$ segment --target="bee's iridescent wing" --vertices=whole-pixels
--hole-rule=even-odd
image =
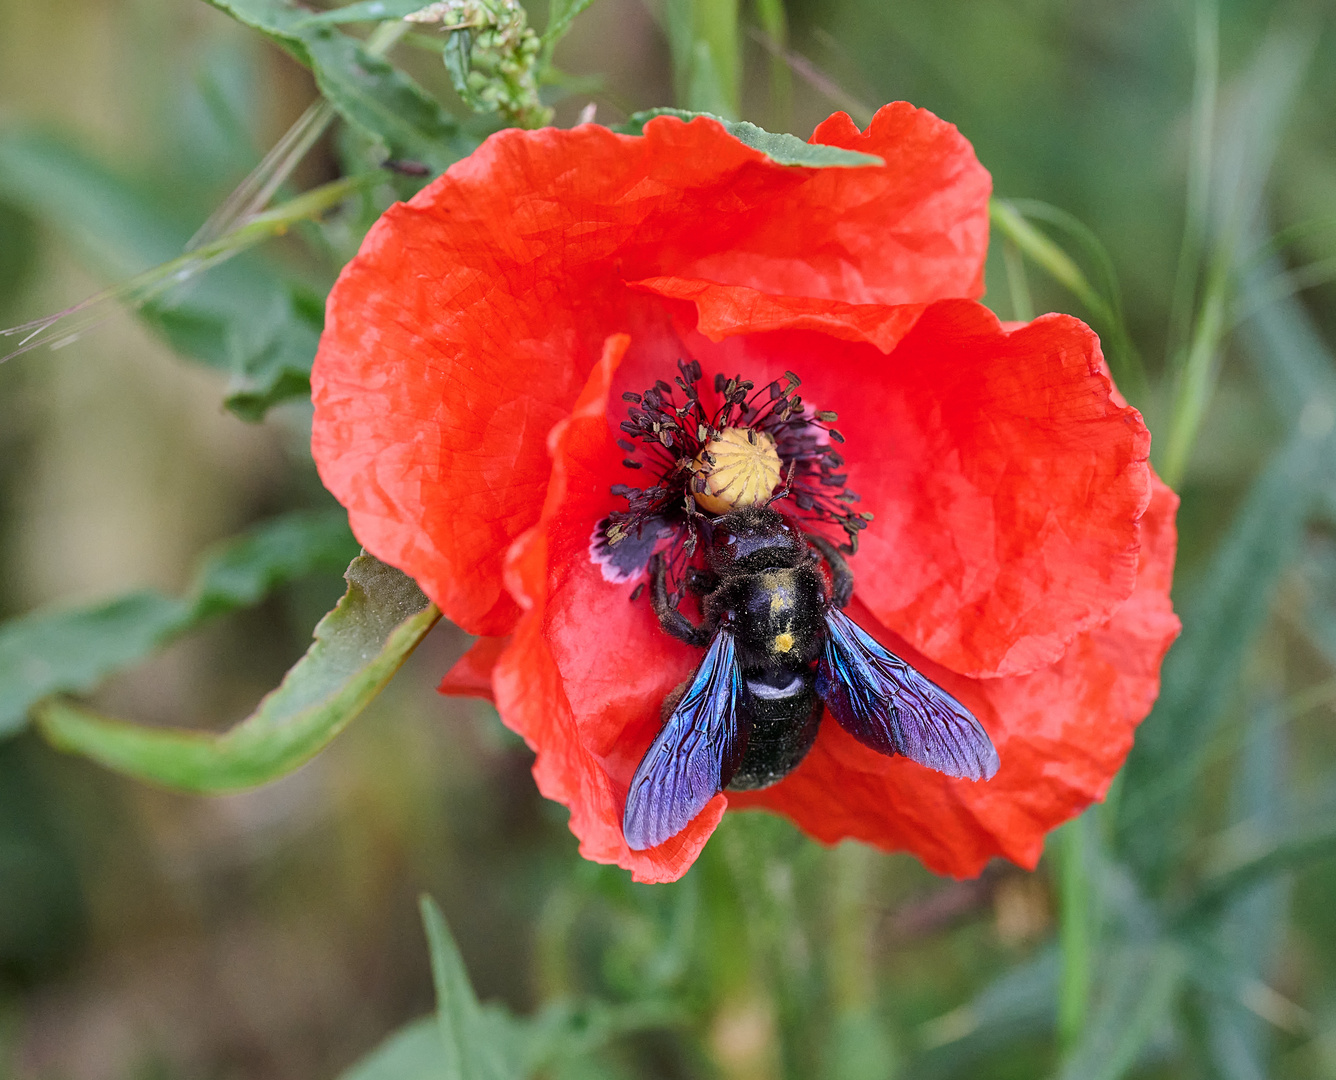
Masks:
[[[969,711],[946,692],[878,643],[839,610],[832,607],[825,616],[827,633],[818,669],[817,689],[831,714],[856,739],[882,754],[900,754],[947,775],[977,780],[992,778],[999,766],[999,757],[987,733]]]
[[[629,787],[622,830],[631,850],[644,850],[654,847],[680,832],[730,780],[744,754],[749,727],[740,708],[743,686],[732,634],[722,629],[715,636],[690,685],[640,763]]]

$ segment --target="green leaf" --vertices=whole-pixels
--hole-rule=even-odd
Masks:
[[[215,267],[181,287],[163,286],[139,303],[138,313],[180,353],[232,373],[227,405],[245,419],[258,420],[272,403],[309,394],[308,376],[323,323],[323,298],[293,283],[261,258],[249,255]],[[0,191],[64,234],[94,270],[112,279],[124,279],[181,256],[193,227],[165,213],[161,193],[128,179],[51,136],[13,131],[0,137]],[[124,298],[133,304],[138,298],[128,293]]]
[[[369,22],[378,22],[403,18],[428,6],[430,0],[360,0],[360,1],[313,14],[305,14],[292,25],[298,29],[310,26],[334,25]]]
[[[386,61],[370,54],[354,39],[329,26],[313,22],[308,11],[277,0],[207,0],[213,6],[262,33],[312,70],[321,93],[345,120],[385,143],[392,157],[416,160],[439,172],[474,149],[477,144],[462,133],[454,118],[413,80]]]
[[[411,1022],[388,1037],[373,1051],[341,1075],[339,1080],[449,1080],[444,1061],[444,1052],[436,1016],[427,1016]]]
[[[1123,947],[1105,960],[1102,972],[1103,993],[1082,1039],[1059,1073],[1060,1080],[1119,1080],[1134,1068],[1148,1044],[1169,1017],[1182,983],[1185,965],[1182,953],[1172,944],[1161,942],[1149,942]]]
[[[479,1005],[457,946],[441,911],[428,895],[420,898],[420,909],[427,937],[437,1001],[437,1028],[444,1052],[444,1075],[452,1080],[505,1080],[518,1074],[503,1065],[501,1048],[509,1032],[503,1030],[512,1022],[502,1013],[483,1010]]]
[[[1207,1047],[1222,1080],[1259,1080],[1267,1075],[1271,1032],[1268,1024],[1240,1000],[1239,986],[1264,985],[1283,948],[1289,902],[1289,882],[1273,878],[1233,896],[1224,907],[1212,933],[1223,971],[1207,970],[1197,980],[1204,988],[1203,1014]],[[1252,707],[1246,741],[1236,762],[1232,814],[1235,829],[1274,831],[1284,817],[1288,789],[1287,748],[1288,735],[1283,705],[1274,693],[1267,693]]]
[[[31,705],[56,692],[88,692],[109,674],[138,662],[181,632],[189,620],[190,604],[152,591],[141,591],[97,605],[61,611],[41,611],[16,618],[0,626],[0,737],[14,732],[24,725]]]
[[[918,1080],[935,1080],[980,1074],[977,1066],[1017,1040],[1045,1035],[1053,1029],[1060,970],[1058,950],[1050,948],[1014,966],[985,987],[972,1001],[920,1027],[920,1036],[925,1052],[915,1059],[907,1072]]]
[[[345,563],[356,546],[347,527],[346,516],[341,510],[293,512],[273,520],[240,537],[215,547],[205,558],[192,586],[192,617],[198,620],[256,604],[281,584],[320,570],[332,570]]]
[[[1336,814],[1328,813],[1320,817],[1291,822],[1236,846],[1210,870],[1192,899],[1181,912],[1178,921],[1184,928],[1193,926],[1229,899],[1264,881],[1317,860],[1336,856]]]
[[[672,60],[677,101],[685,107],[730,116],[738,113],[741,69],[738,0],[667,0],[663,6],[663,20]]]
[[[886,161],[877,156],[835,147],[808,143],[790,134],[769,132],[749,122],[730,121],[714,114],[669,108],[657,108],[633,114],[618,130],[628,134],[640,135],[649,120],[659,115],[675,116],[688,122],[697,117],[703,116],[718,122],[732,135],[744,144],[765,154],[780,165],[818,168],[884,166]]]
[[[1197,596],[1182,606],[1184,632],[1164,663],[1160,698],[1150,718],[1142,726],[1127,767],[1126,792],[1119,806],[1119,828],[1125,852],[1153,880],[1162,880],[1182,839],[1176,828],[1189,806],[1195,783],[1209,757],[1209,743],[1234,696],[1247,651],[1266,618],[1283,571],[1295,556],[1317,484],[1329,468],[1334,448],[1331,437],[1316,437],[1300,430],[1274,458],[1255,482],[1204,576],[1204,586]]]
[[[179,790],[216,793],[242,790],[275,780],[295,770],[330,742],[379,693],[439,618],[439,611],[429,603],[411,579],[365,554],[353,560],[347,571],[348,591],[333,610],[315,627],[315,643],[250,717],[222,735],[186,729],[147,727],[103,716],[54,698],[34,709],[36,723],[47,739],[59,749],[84,755],[123,774]]]
[[[132,665],[206,619],[258,602],[279,585],[321,570],[338,570],[356,549],[342,511],[296,512],[265,523],[205,554],[187,598],[177,599],[149,589],[79,608],[36,611],[0,625],[0,736],[21,728],[32,705],[51,694],[88,692],[111,673]]]
[[[550,0],[547,25],[542,36],[543,43],[546,55],[550,57],[552,50],[570,29],[576,17],[589,7],[593,0]]]
[[[550,1002],[530,1018],[517,1019],[502,1007],[479,1004],[455,941],[437,904],[425,894],[419,903],[426,932],[437,999],[436,1029],[443,1056],[442,1076],[455,1080],[513,1080],[520,1077],[545,1076],[554,1068],[583,1059],[618,1036],[629,1032],[680,1025],[687,1021],[680,1008],[653,999],[620,1005],[562,1000]]]
[[[0,202],[0,311],[6,311],[35,266],[38,248],[36,225],[30,217],[7,203]]]

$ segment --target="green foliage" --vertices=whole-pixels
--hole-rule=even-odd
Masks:
[[[1217,1076],[1227,1080],[1325,1075],[1333,965],[1314,943],[1328,923],[1291,914],[1292,877],[1330,907],[1314,864],[1336,853],[1328,754],[1303,721],[1331,703],[1336,646],[1336,483],[1336,373],[1326,292],[1311,304],[1295,291],[1324,279],[1287,267],[1324,265],[1301,230],[1270,235],[1262,196],[1279,154],[1280,214],[1306,190],[1329,194],[1328,108],[1287,149],[1284,133],[1316,34],[1262,31],[1257,13],[1199,1],[1191,30],[1151,10],[1119,13],[1117,34],[1054,3],[950,6],[842,0],[814,7],[756,0],[772,106],[782,113],[790,83],[804,118],[858,103],[835,79],[876,101],[906,96],[961,124],[1004,190],[1044,196],[993,203],[1017,315],[1075,301],[1100,331],[1121,389],[1151,418],[1157,457],[1184,496],[1179,604],[1185,628],[1164,669],[1162,695],[1109,799],[1057,836],[1045,869],[1058,925],[1021,944],[1001,945],[985,914],[1004,911],[1002,887],[934,885],[906,861],[817,848],[775,818],[731,814],[684,882],[636,887],[619,871],[580,863],[557,817],[533,809],[521,751],[479,754],[452,728],[449,759],[477,785],[470,803],[451,788],[447,843],[427,845],[452,900],[504,921],[538,915],[533,1013],[480,1003],[440,910],[423,901],[438,1011],[408,1024],[345,1075],[345,1080],[484,1080],[717,1076],[836,1080],[1056,1077],[1060,1080]],[[122,295],[177,349],[230,374],[229,407],[256,419],[275,401],[305,395],[326,284],[389,196],[380,165],[387,155],[441,170],[474,143],[419,85],[380,57],[421,2],[371,0],[321,12],[274,0],[220,0],[215,4],[310,66],[328,103],[279,166],[262,161],[257,188],[273,195],[337,110],[347,179],[282,205],[262,222],[243,214],[180,262],[197,215],[168,209],[164,194],[190,174],[128,178],[49,136],[0,134],[0,302],[32,272],[34,220],[50,224],[107,276],[136,276]],[[192,791],[231,791],[283,775],[320,750],[386,682],[436,617],[411,582],[363,557],[349,569],[349,594],[318,627],[313,648],[251,717],[226,734],[137,727],[51,696],[85,691],[206,619],[257,602],[283,582],[347,562],[351,540],[340,515],[277,522],[207,556],[183,598],[146,590],[75,610],[33,613],[0,627],[0,732],[16,732],[34,706],[50,740],[140,779]],[[9,767],[35,741],[11,740],[0,758],[0,957],[38,955],[41,935],[69,933],[75,872],[38,806],[38,774]],[[754,115],[756,88],[743,80],[743,6],[732,0],[663,0],[660,13],[680,104],[718,118]],[[550,0],[545,32],[511,51],[473,25],[435,40],[466,106],[536,123],[538,102],[505,85],[507,56],[540,81],[556,45],[589,0]],[[370,190],[351,214],[322,229],[303,225],[319,265],[300,276],[251,255],[199,272],[256,241]],[[721,118],[733,135],[785,166],[857,168],[880,160]],[[369,835],[403,841],[382,821],[424,812],[371,754],[354,783],[395,789]],[[904,940],[889,926],[922,888],[959,920]],[[1184,206],[1165,196],[1158,155],[1180,130],[1187,144]],[[464,938],[479,981],[523,998],[532,984],[485,964],[493,940]],[[1265,448],[1235,466],[1206,460],[1198,432]],[[365,45],[337,29],[354,22],[384,22]],[[703,114],[655,108],[633,114],[624,130],[639,132],[650,116]],[[1056,65],[1057,43],[1076,36],[1084,47]],[[785,62],[782,44],[833,66]],[[1137,68],[1120,77],[1091,43]],[[1240,78],[1232,59],[1264,42]],[[460,872],[486,864],[485,883]]]
[[[1159,1030],[1165,1027],[1183,977],[1185,962],[1180,950],[1169,942],[1127,943],[1105,958],[1102,965],[1103,993],[1083,1036],[1059,1073],[1059,1080],[1119,1080],[1135,1068],[1145,1048]]]
[[[545,57],[550,61],[551,54],[557,43],[569,32],[577,16],[590,6],[593,0],[549,0],[548,21],[542,36]]]
[[[419,904],[426,933],[437,1002],[436,1015],[416,1020],[389,1037],[376,1051],[343,1075],[342,1080],[520,1080],[550,1076],[556,1069],[564,1076],[618,1036],[638,1030],[663,1026],[678,1019],[676,1012],[651,1004],[612,1006],[597,1002],[579,1005],[569,1002],[553,1002],[532,1017],[518,1018],[502,1007],[479,1004],[454,937],[440,909],[430,897],[422,896]]]
[[[0,311],[6,310],[33,268],[37,250],[35,225],[30,217],[4,202],[0,202]]]
[[[542,127],[551,121],[553,111],[540,103],[538,93],[539,68],[546,64],[543,42],[528,25],[526,11],[516,0],[441,0],[414,16],[411,21],[438,25],[448,35],[441,55],[456,92],[474,113],[500,113],[509,123],[528,128]]]
[[[738,0],[665,0],[663,7],[663,22],[672,58],[677,101],[682,107],[736,119],[739,113],[740,99],[741,62]]]
[[[751,123],[731,121],[707,112],[695,112],[671,108],[657,108],[633,114],[619,129],[629,134],[642,134],[645,123],[657,116],[666,115],[689,121],[698,116],[704,116],[717,121],[732,135],[745,144],[767,155],[781,165],[818,168],[879,166],[886,164],[880,157],[837,147],[808,143],[790,134],[768,132]]]
[[[327,25],[313,22],[308,11],[278,0],[208,0],[214,6],[261,33],[311,69],[321,93],[345,120],[384,144],[390,157],[421,162],[437,173],[472,150],[473,144],[441,105],[406,74],[362,47],[356,40]]]
[[[118,292],[179,352],[231,374],[226,404],[245,419],[258,420],[273,403],[309,394],[309,372],[323,322],[322,299],[306,285],[256,257],[239,258],[183,286],[176,283],[208,267],[205,256],[184,264],[177,260],[190,235],[190,227],[165,215],[161,195],[152,186],[125,178],[60,139],[36,133],[14,132],[0,135],[0,192],[61,232],[91,264],[108,277],[125,278],[160,264],[170,264],[170,270],[133,280]],[[106,316],[94,300],[83,306],[90,308],[85,327]]]
[[[429,5],[423,0],[359,0],[353,3],[328,9],[317,13],[304,15],[294,26],[298,28],[311,26],[332,25],[343,25],[353,23],[378,22],[395,19],[400,19],[419,11]]]
[[[267,783],[290,773],[328,744],[384,687],[440,616],[410,578],[364,554],[353,560],[346,573],[348,592],[315,628],[313,645],[253,714],[225,733],[215,734],[191,729],[147,727],[100,715],[54,697],[38,704],[33,713],[42,733],[56,748],[86,756],[131,777],[184,791],[215,793],[241,790]],[[202,603],[215,605],[232,585],[251,595],[259,576],[240,560],[206,579],[212,587],[202,595]]]
[[[337,571],[356,549],[342,512],[294,512],[264,524],[204,555],[188,594],[178,599],[149,589],[84,607],[37,611],[0,624],[0,737],[21,728],[31,707],[51,694],[89,692],[105,677],[135,663],[206,620],[257,603],[281,584],[323,571]]]
[[[428,1016],[408,1024],[390,1036],[367,1057],[342,1074],[341,1080],[452,1080],[452,1074],[446,1071],[444,1051],[438,1022],[435,1016]]]

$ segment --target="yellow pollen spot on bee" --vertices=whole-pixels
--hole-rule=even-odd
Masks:
[[[725,429],[708,442],[694,463],[695,474],[704,481],[704,491],[693,491],[696,502],[708,513],[723,514],[735,508],[764,504],[781,480],[782,464],[772,437],[764,432],[734,427]]]
[[[774,651],[780,653],[786,653],[792,650],[795,643],[793,635],[787,632],[777,634],[774,640]]]

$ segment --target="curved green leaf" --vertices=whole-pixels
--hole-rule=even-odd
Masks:
[[[883,166],[886,162],[878,156],[820,144],[810,144],[791,134],[769,132],[751,123],[731,121],[706,112],[694,112],[671,108],[657,108],[635,113],[618,130],[628,134],[641,134],[646,123],[657,115],[675,116],[686,121],[702,116],[718,121],[732,135],[744,144],[765,154],[780,165],[821,168]]]
[[[365,554],[353,560],[346,573],[348,592],[315,629],[315,643],[250,717],[222,735],[186,729],[146,727],[100,715],[56,698],[43,702],[33,711],[40,731],[58,749],[81,754],[135,778],[186,791],[217,793],[242,790],[275,780],[296,769],[330,742],[383,688],[441,615],[407,576]]]
[[[150,589],[95,604],[61,610],[40,610],[0,624],[0,736],[14,732],[24,725],[30,707],[52,694],[87,692],[113,672],[134,664],[206,619],[258,603],[278,585],[322,570],[338,571],[357,550],[342,510],[286,514],[213,548],[203,559],[189,594],[180,599]]]

